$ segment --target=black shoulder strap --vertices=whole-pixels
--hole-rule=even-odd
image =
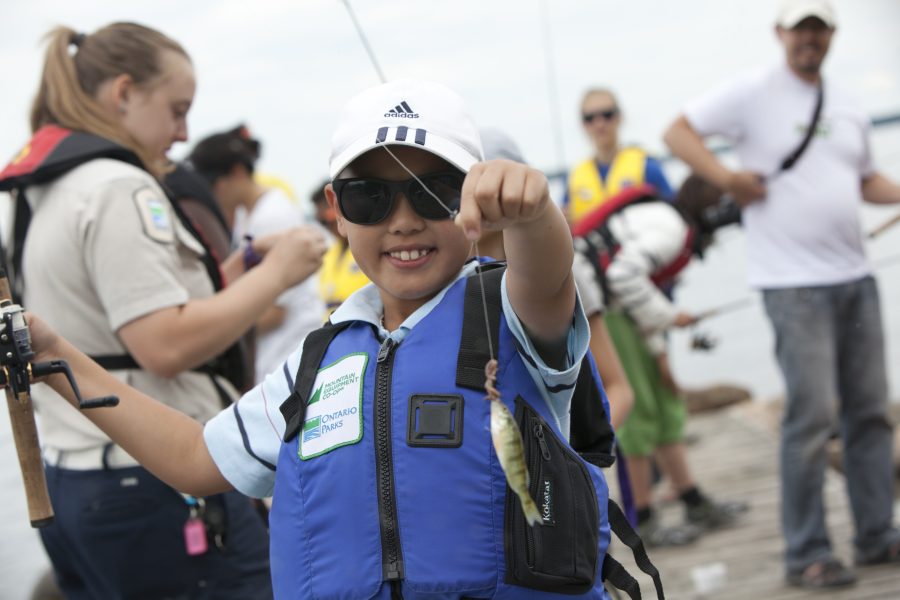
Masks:
[[[295,377],[293,390],[289,397],[281,404],[280,409],[286,424],[284,441],[288,442],[297,434],[303,422],[308,399],[322,360],[329,345],[336,336],[354,321],[347,321],[336,324],[329,323],[307,335],[303,345],[301,360]]]
[[[475,390],[484,390],[485,378],[485,366],[490,359],[490,348],[498,349],[499,340],[499,329],[502,306],[500,284],[505,268],[505,263],[498,262],[480,265],[476,268],[482,272],[481,276],[477,273],[469,276],[466,283],[463,313],[463,327],[457,362],[456,385]],[[485,323],[485,310],[490,328],[490,343],[489,345]],[[481,282],[484,278],[484,301],[482,297]]]
[[[627,546],[631,549],[636,564],[641,571],[650,576],[653,581],[658,600],[665,599],[660,573],[656,567],[651,562],[641,539],[631,526],[622,510],[613,500],[609,499],[607,507],[607,512],[611,530]],[[628,594],[632,600],[640,600],[642,595],[635,579],[614,559],[607,552],[602,569],[602,578]]]
[[[823,103],[823,98],[824,94],[823,90],[824,86],[823,82],[820,80],[817,92],[817,98],[816,103],[809,127],[804,138],[796,149],[784,159],[778,171],[787,171],[793,166],[805,151],[814,136],[816,128],[819,122]]]
[[[608,302],[611,295],[604,268],[601,264],[601,254],[609,251],[606,240],[596,231],[584,236],[575,237],[574,244],[575,251],[585,257],[595,273],[595,280],[600,287],[603,297],[604,303]]]
[[[22,275],[22,265],[25,240],[30,223],[32,214],[26,195],[24,186],[13,191],[15,199],[10,253],[11,267],[11,289],[14,301],[21,304],[24,296],[24,279]]]

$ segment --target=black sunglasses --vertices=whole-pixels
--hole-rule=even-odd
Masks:
[[[451,216],[447,209],[454,212],[459,210],[461,191],[465,175],[460,172],[443,172],[418,176],[421,184],[413,178],[401,181],[391,181],[372,178],[355,178],[335,179],[332,184],[341,214],[352,223],[360,225],[372,225],[381,222],[392,212],[396,195],[402,192],[416,213],[425,219],[434,220],[446,219]],[[444,205],[439,204],[425,188],[431,191]]]
[[[584,122],[590,124],[595,118],[601,118],[607,121],[613,120],[619,113],[618,108],[615,107],[610,109],[595,111],[583,114],[582,117]]]

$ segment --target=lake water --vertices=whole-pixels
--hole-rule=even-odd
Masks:
[[[689,333],[674,332],[669,342],[674,372],[683,386],[696,386],[722,382],[746,385],[761,401],[781,395],[783,387],[772,353],[772,336],[757,293],[748,290],[745,280],[744,238],[739,229],[723,233],[704,261],[694,261],[684,274],[677,291],[677,303],[693,312],[722,305],[733,300],[753,298],[750,307],[709,319],[699,329],[720,341],[712,352],[691,352]],[[26,600],[34,582],[47,567],[47,561],[35,531],[29,527],[23,492],[6,410],[0,410],[0,519],[3,528],[0,537],[0,600]],[[900,396],[900,225],[867,245],[880,286],[888,353],[888,367],[892,400]],[[900,182],[900,127],[894,126],[876,130],[873,136],[874,153],[880,170]],[[865,206],[862,215],[866,232],[896,213],[900,207],[876,208]],[[680,173],[672,172],[673,181],[680,181]]]

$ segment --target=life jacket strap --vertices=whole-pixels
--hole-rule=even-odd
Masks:
[[[309,333],[304,341],[300,364],[295,377],[293,390],[287,399],[281,404],[280,409],[286,424],[284,441],[289,442],[299,432],[305,417],[305,411],[315,379],[322,361],[329,345],[336,336],[353,322],[347,321],[336,324],[328,323],[322,327]]]
[[[632,527],[621,508],[613,500],[609,498],[607,513],[611,529],[622,542],[631,549],[638,568],[653,580],[658,600],[665,599],[660,573],[650,560],[643,543],[640,537]],[[603,577],[618,588],[628,593],[632,600],[639,600],[641,597],[639,587],[635,597],[629,590],[618,585],[617,580],[630,585],[618,572],[621,568],[624,573],[624,567],[612,558],[608,551],[603,564]],[[634,577],[628,576],[634,582]]]
[[[490,348],[496,353],[499,346],[499,333],[502,305],[500,285],[506,264],[502,262],[481,264],[476,268],[482,272],[468,277],[465,291],[462,335],[457,360],[456,384],[461,387],[480,391],[485,389],[485,366],[491,358]],[[483,278],[484,284],[484,301],[481,288]],[[488,341],[488,332],[490,336],[490,345]],[[484,324],[487,317],[488,325]]]

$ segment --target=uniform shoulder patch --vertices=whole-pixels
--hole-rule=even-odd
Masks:
[[[168,201],[159,191],[149,187],[143,187],[134,192],[133,198],[139,213],[145,235],[157,242],[168,244],[175,243],[175,232],[171,208]]]

